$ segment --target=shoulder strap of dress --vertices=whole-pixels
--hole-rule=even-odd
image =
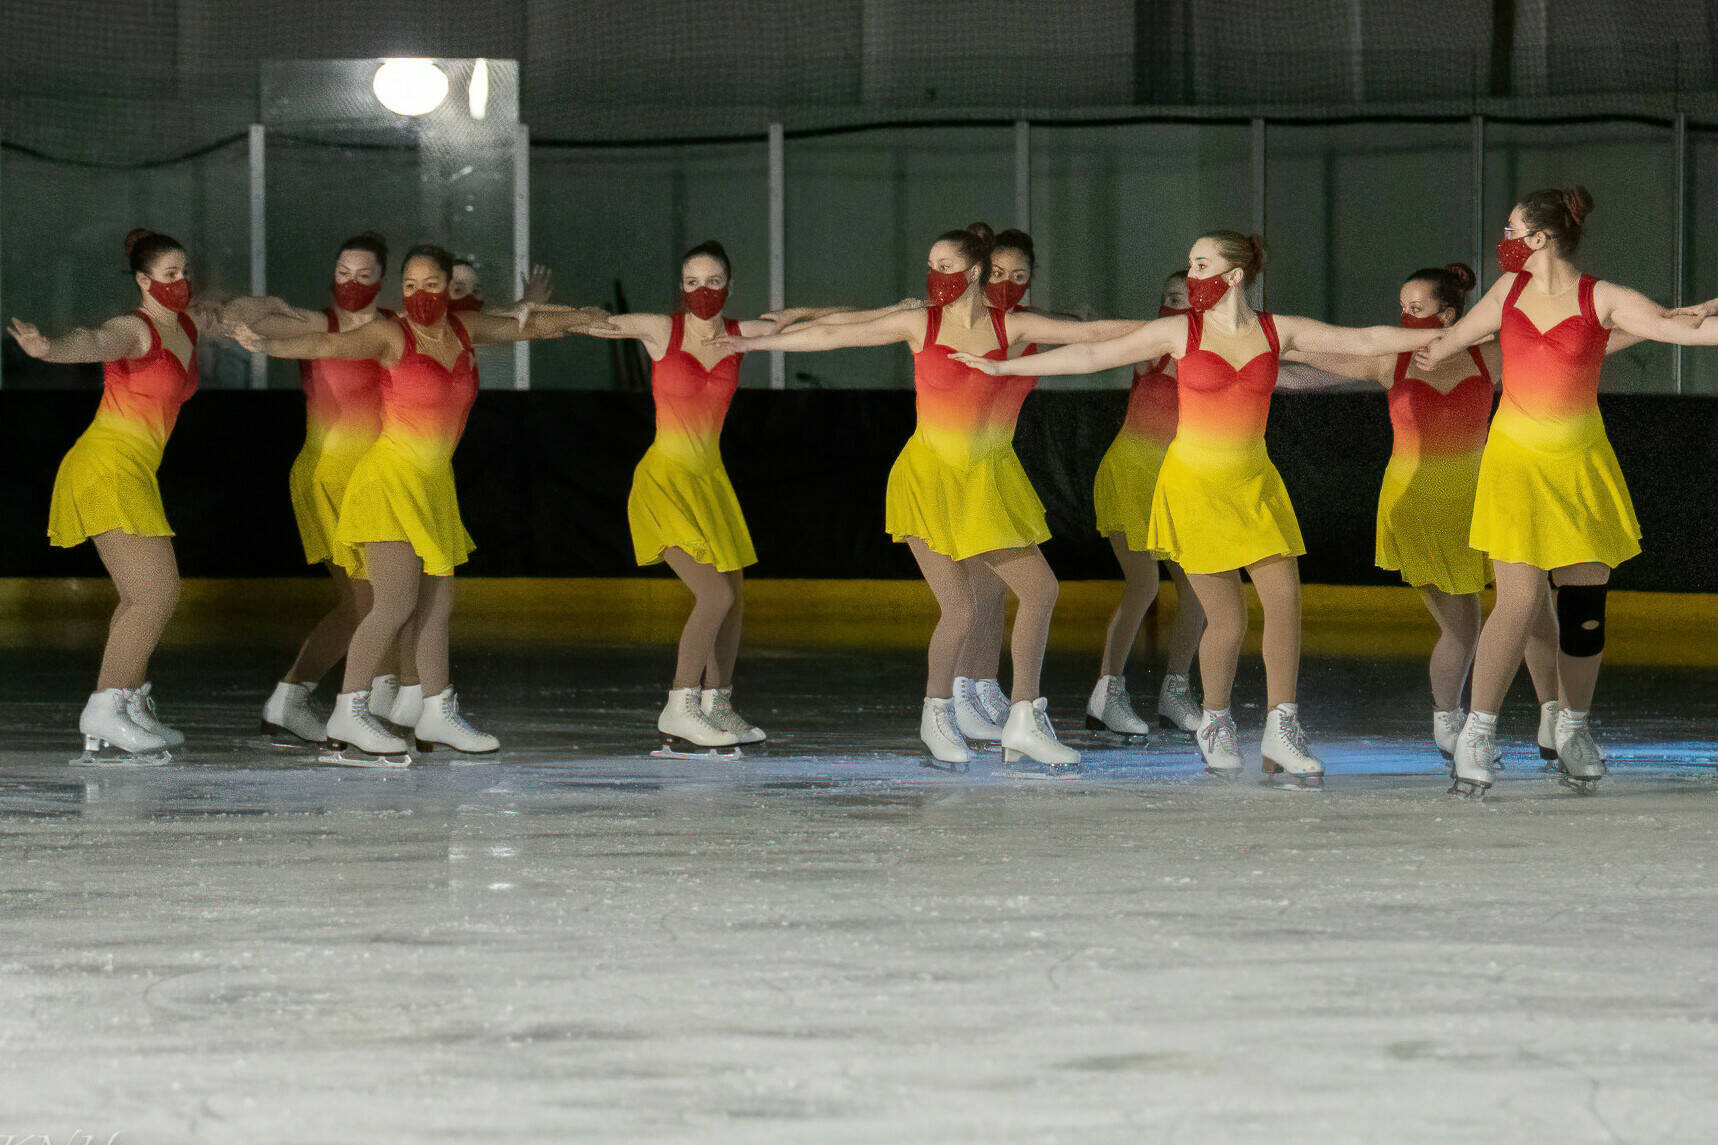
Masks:
[[[1599,326],[1594,300],[1594,291],[1598,281],[1595,276],[1588,274],[1583,274],[1579,280],[1578,289],[1578,300],[1581,312],[1587,321],[1595,326]]]
[[[1394,384],[1399,385],[1406,379],[1408,367],[1413,353],[1407,352],[1396,354],[1396,361],[1394,371]]]
[[[924,346],[928,348],[935,343],[940,329],[940,321],[943,307],[939,305],[933,305],[925,308],[927,327]]]
[[[740,336],[740,320],[729,317],[724,319],[724,325],[726,333],[730,336]]]
[[[685,311],[681,309],[676,309],[671,317],[671,331],[668,346],[669,351],[684,349],[685,323]]]
[[[1274,318],[1270,313],[1261,311],[1257,315],[1262,329],[1265,334],[1271,352],[1280,356],[1280,340]]]
[[[132,312],[142,320],[149,332],[150,340],[150,348],[145,355],[152,354],[162,349],[162,341],[158,330],[149,315],[143,309],[139,308]]]
[[[1516,279],[1506,296],[1503,308],[1508,309],[1516,306],[1518,298],[1531,278],[1531,273],[1524,271],[1516,272]]]
[[[188,314],[180,312],[177,316],[181,328],[186,334],[194,350],[199,342],[199,333],[195,321],[190,318]]]
[[[338,313],[334,307],[327,307],[324,312],[328,321],[328,333],[339,333],[339,324]]]
[[[1484,380],[1489,387],[1492,379],[1482,353],[1477,346],[1469,346],[1468,351],[1474,362],[1478,372],[1478,376]]]
[[[1010,339],[1007,331],[1005,311],[995,307],[987,307],[1000,348],[1006,353],[1010,344]]]
[[[462,347],[462,351],[468,353],[473,351],[473,344],[463,323],[456,314],[448,314],[448,321],[455,332]]]
[[[404,352],[402,357],[417,353],[415,339],[408,320],[405,315],[393,315],[401,328],[404,338]]]
[[[1190,355],[1199,349],[1202,338],[1203,314],[1195,310],[1191,310],[1185,315],[1188,325],[1187,341],[1183,356]]]

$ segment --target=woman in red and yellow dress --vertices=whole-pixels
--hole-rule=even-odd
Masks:
[[[149,662],[179,596],[179,575],[156,474],[181,406],[197,390],[197,346],[201,332],[214,324],[213,312],[193,305],[185,248],[170,236],[139,228],[125,238],[125,254],[140,295],[138,308],[92,330],[80,329],[50,340],[30,324],[14,319],[9,331],[29,356],[55,363],[104,363],[104,389],[94,421],[63,458],[54,482],[47,535],[57,548],[92,541],[118,592],[97,681],[78,722],[86,750],[79,762],[165,762],[184,735],[156,719],[148,673]],[[119,748],[123,755],[102,756],[107,747]]]
[[[1109,340],[1055,350],[1007,364],[1007,369],[1034,376],[1088,373],[1172,355],[1176,360],[1179,409],[1176,434],[1166,451],[1151,498],[1146,548],[1184,568],[1208,620],[1199,651],[1204,707],[1195,743],[1208,770],[1228,778],[1240,774],[1242,762],[1229,706],[1233,677],[1248,623],[1240,573],[1245,569],[1257,591],[1265,614],[1264,650],[1269,708],[1261,751],[1264,772],[1306,787],[1322,784],[1323,766],[1307,745],[1296,704],[1300,643],[1300,593],[1296,558],[1305,551],[1287,490],[1264,448],[1264,429],[1283,349],[1376,354],[1413,350],[1430,339],[1431,333],[1382,327],[1349,330],[1306,319],[1252,311],[1243,291],[1263,266],[1263,246],[1258,238],[1221,230],[1200,237],[1190,249],[1187,287],[1190,314],[1155,319]],[[988,373],[1002,367],[962,354],[957,360]]]
[[[475,730],[462,718],[449,675],[448,636],[452,602],[452,575],[474,546],[460,516],[451,460],[479,386],[473,344],[558,336],[603,320],[600,312],[578,311],[531,315],[522,321],[476,312],[452,315],[447,308],[452,257],[440,247],[425,245],[408,250],[401,267],[404,314],[347,330],[272,338],[239,326],[234,336],[249,349],[282,358],[375,361],[383,368],[381,424],[377,438],[354,465],[336,518],[333,558],[350,576],[360,571],[371,581],[373,604],[352,633],[338,705],[325,728],[329,762],[367,766],[409,763],[407,743],[383,727],[369,708],[370,685],[408,624],[415,634],[415,666],[426,699],[411,729],[418,751],[447,747],[463,753],[486,754],[499,749],[498,738]]]
[[[993,234],[986,225],[940,235],[929,251],[926,287],[929,307],[889,312],[862,322],[817,325],[774,335],[728,339],[734,348],[809,351],[906,343],[913,354],[917,427],[891,469],[885,497],[885,527],[894,540],[908,545],[942,613],[930,642],[920,736],[935,760],[958,766],[969,762],[968,746],[954,719],[953,683],[979,607],[973,578],[994,573],[1020,602],[1011,635],[1012,703],[1000,740],[1009,763],[1026,757],[1054,767],[1077,763],[1079,754],[1058,743],[1040,693],[1040,671],[1058,584],[1037,546],[1049,537],[1043,508],[1012,447],[1013,421],[1018,412],[1017,388],[964,364],[963,351],[994,365],[997,374],[1031,343],[1059,343],[1109,337],[1135,326],[1134,322],[1082,323],[1031,312],[1008,313],[985,302]]]
[[[1606,594],[1611,570],[1640,551],[1640,529],[1624,479],[1605,432],[1597,400],[1600,371],[1613,328],[1641,338],[1688,345],[1718,345],[1718,323],[1683,322],[1638,292],[1582,273],[1573,261],[1594,200],[1584,187],[1535,191],[1514,205],[1497,251],[1502,276],[1473,309],[1416,358],[1419,368],[1430,370],[1493,333],[1501,351],[1502,399],[1492,421],[1478,476],[1469,544],[1491,558],[1497,584],[1497,602],[1483,625],[1473,668],[1472,707],[1454,748],[1454,793],[1481,794],[1493,783],[1497,713],[1522,660],[1528,630],[1551,592],[1557,620],[1559,701],[1555,749],[1566,783],[1580,791],[1591,791],[1607,771],[1588,727],[1588,716],[1602,657]]]

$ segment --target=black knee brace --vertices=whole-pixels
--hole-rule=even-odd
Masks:
[[[1560,651],[1572,657],[1585,657],[1597,655],[1602,652],[1605,642],[1604,625],[1608,585],[1566,585],[1556,589],[1556,610],[1558,622]]]

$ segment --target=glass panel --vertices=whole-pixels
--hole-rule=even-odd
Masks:
[[[1701,209],[1718,203],[1718,127],[1700,127],[1690,124],[1688,131],[1688,192],[1685,302],[1691,304],[1718,297],[1718,211]],[[1718,394],[1718,350],[1710,348],[1690,348],[1683,351],[1683,393]]]

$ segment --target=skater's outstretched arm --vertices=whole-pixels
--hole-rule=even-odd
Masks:
[[[1009,333],[1014,344],[1041,343],[1061,345],[1107,341],[1135,331],[1147,324],[1140,320],[1097,320],[1087,321],[1050,315],[1039,311],[1016,310],[1009,313],[1006,319]]]
[[[925,315],[919,310],[895,310],[866,321],[847,324],[818,324],[778,333],[748,334],[743,330],[739,337],[719,336],[711,339],[709,344],[726,346],[736,352],[771,350],[811,352],[843,348],[879,346],[905,342],[916,347],[922,345],[927,328]]]
[[[151,344],[147,322],[136,314],[124,314],[111,319],[94,329],[78,328],[58,337],[50,338],[42,334],[36,326],[16,318],[11,319],[8,331],[27,355],[36,359],[53,363],[95,363],[143,357],[149,353]]]
[[[1178,315],[1142,323],[1127,323],[1131,329],[1101,341],[1078,342],[1043,353],[1000,361],[962,352],[951,355],[955,359],[988,375],[1053,376],[1088,374],[1159,358],[1186,344],[1188,319]]]
[[[1314,391],[1344,384],[1350,381],[1365,381],[1387,386],[1393,376],[1394,358],[1316,353],[1302,350],[1291,350],[1282,354],[1282,361],[1311,367],[1312,371],[1280,371],[1277,388],[1286,391]]]
[[[1283,349],[1334,355],[1365,356],[1382,356],[1418,350],[1438,336],[1439,330],[1405,328],[1398,326],[1342,327],[1299,316],[1277,316],[1275,320]]]
[[[1636,338],[1689,346],[1718,345],[1718,322],[1708,316],[1696,320],[1694,315],[1668,311],[1640,292],[1613,283],[1600,281],[1593,289],[1593,306],[1600,323],[1612,327]]]
[[[546,308],[538,307],[525,314],[522,319],[470,310],[455,316],[463,324],[474,343],[508,342],[558,338],[567,334],[599,332],[613,328],[608,313],[599,308]]]
[[[311,359],[374,360],[385,366],[397,364],[405,350],[404,335],[398,323],[373,321],[349,331],[311,333],[282,338],[265,337],[243,324],[232,329],[232,337],[248,351],[264,353],[271,357],[300,360]]]

